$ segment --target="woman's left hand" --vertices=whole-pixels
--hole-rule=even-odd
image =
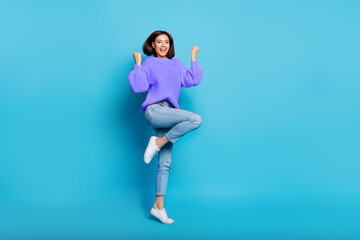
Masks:
[[[191,55],[194,56],[196,56],[199,50],[199,48],[197,47],[192,47]]]
[[[192,61],[196,61],[196,56],[199,50],[199,48],[197,47],[192,47],[191,56]]]

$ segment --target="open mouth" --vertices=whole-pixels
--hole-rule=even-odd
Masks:
[[[161,53],[165,53],[166,51],[166,49],[162,49],[161,47],[160,51]]]

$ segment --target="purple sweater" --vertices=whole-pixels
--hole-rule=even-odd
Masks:
[[[192,61],[189,69],[188,70],[181,61],[173,57],[172,59],[150,56],[144,60],[140,66],[134,64],[134,70],[131,71],[128,76],[129,83],[133,92],[140,93],[148,91],[146,98],[141,107],[143,112],[145,112],[146,107],[151,104],[164,100],[166,100],[172,104],[175,108],[180,109],[178,102],[181,87],[185,87],[188,88],[199,84],[203,77],[203,71],[200,67],[198,61]]]

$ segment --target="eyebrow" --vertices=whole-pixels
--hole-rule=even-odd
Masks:
[[[161,40],[156,40],[159,41],[163,41]],[[166,41],[170,41],[168,40],[163,40]]]

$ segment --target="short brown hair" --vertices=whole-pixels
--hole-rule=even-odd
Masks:
[[[159,30],[154,32],[148,37],[143,45],[143,50],[144,54],[148,56],[153,55],[156,57],[157,55],[155,50],[152,46],[152,44],[155,40],[157,36],[164,34],[167,35],[170,41],[170,48],[168,52],[167,53],[166,57],[170,59],[175,56],[175,51],[174,47],[173,40],[172,36],[167,32],[165,31]]]

